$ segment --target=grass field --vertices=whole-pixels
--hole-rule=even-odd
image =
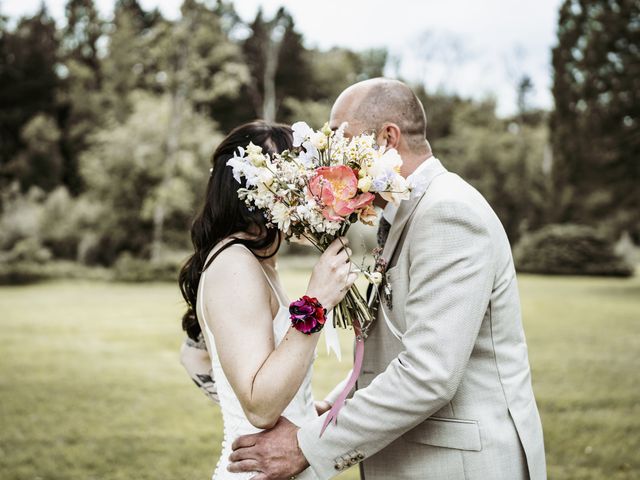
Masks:
[[[0,288],[0,479],[5,480],[47,479],[198,480],[209,478],[218,456],[221,430],[219,412],[190,382],[179,365],[177,353],[182,337],[178,323],[182,308],[176,287],[168,284],[125,284],[58,282],[30,286]],[[550,479],[640,479],[640,280],[522,277],[520,281],[526,329],[537,397],[544,423]],[[342,378],[350,366],[346,359],[341,364],[325,355],[323,346],[315,370],[314,389],[320,397]],[[302,274],[290,272],[283,277],[290,296],[299,296],[306,283]],[[356,479],[358,473],[353,469],[339,478]],[[344,337],[345,349],[351,343]]]

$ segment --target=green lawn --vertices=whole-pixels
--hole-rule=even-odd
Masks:
[[[221,429],[219,412],[190,382],[179,365],[177,352],[182,338],[178,321],[182,308],[176,287],[166,284],[137,285],[72,282],[59,282],[21,287],[0,288],[0,477],[4,480],[48,479],[199,480],[209,478],[218,456]],[[627,479],[640,478],[640,280],[561,278],[521,276],[521,285],[525,322],[537,396],[545,428],[550,479]],[[348,358],[341,363],[326,356],[322,345],[315,372],[315,391],[320,397],[350,369]],[[305,274],[291,273],[284,276],[285,286],[292,297],[299,295],[306,285]],[[355,479],[358,473],[353,469],[340,478]],[[344,336],[344,346],[348,351],[349,339]]]

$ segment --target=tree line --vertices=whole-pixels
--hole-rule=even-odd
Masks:
[[[321,50],[306,47],[291,15],[283,8],[269,18],[260,9],[252,21],[242,21],[230,0],[210,1],[184,0],[178,20],[165,19],[158,10],[144,10],[137,0],[116,0],[112,19],[100,18],[93,0],[67,0],[64,25],[56,25],[45,8],[12,24],[0,17],[0,250],[5,261],[40,261],[55,258],[109,266],[123,258],[161,259],[188,248],[188,227],[207,180],[210,155],[222,136],[236,125],[257,118],[288,123],[303,119],[318,127],[327,119],[332,101],[349,83],[383,75],[389,59],[386,49],[355,51],[344,48]],[[560,10],[557,45],[553,51],[555,109],[549,112],[531,107],[528,100],[533,85],[525,73],[514,86],[518,95],[518,112],[507,118],[497,117],[495,99],[473,100],[412,85],[426,107],[429,120],[428,135],[435,151],[450,169],[463,175],[488,198],[503,222],[511,241],[551,223],[578,223],[598,226],[613,238],[625,230],[640,241],[638,100],[640,69],[638,0],[566,0]]]

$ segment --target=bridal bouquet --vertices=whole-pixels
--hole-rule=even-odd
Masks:
[[[345,235],[351,225],[359,221],[372,226],[377,218],[373,203],[376,193],[396,205],[410,197],[411,193],[422,189],[422,185],[413,185],[400,175],[401,159],[396,150],[379,147],[373,135],[364,134],[348,138],[344,136],[345,124],[334,132],[326,125],[319,131],[311,129],[305,122],[297,122],[292,127],[294,139],[292,150],[273,155],[265,154],[260,147],[252,144],[240,149],[227,163],[233,170],[234,178],[239,182],[244,177],[246,187],[238,190],[239,197],[251,208],[258,208],[264,213],[270,225],[279,229],[287,240],[293,237],[306,239],[322,253],[335,238]],[[374,316],[354,284],[334,311],[334,323],[342,328],[353,327],[356,336],[355,359],[351,376],[326,418],[321,431],[321,435],[332,420],[337,422],[337,415],[359,375],[364,353],[364,338]],[[377,285],[382,280],[380,272],[363,272],[369,281]]]
[[[402,161],[396,150],[378,147],[373,135],[367,134],[346,138],[343,133],[345,125],[333,132],[327,124],[319,131],[313,130],[305,122],[297,122],[292,127],[294,139],[292,150],[273,155],[265,154],[261,147],[250,144],[236,153],[228,162],[237,181],[244,177],[246,188],[239,189],[239,196],[251,208],[258,208],[264,213],[271,226],[277,227],[286,239],[304,237],[321,252],[337,237],[345,235],[351,225],[359,221],[372,226],[377,218],[373,203],[376,193],[395,204],[409,197],[412,187],[399,173]],[[335,325],[343,327],[354,326],[361,331],[371,324],[372,315],[356,286],[352,286],[342,302],[335,308],[334,317]],[[379,278],[365,273],[372,282]]]

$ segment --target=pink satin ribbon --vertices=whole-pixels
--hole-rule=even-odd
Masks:
[[[344,404],[349,393],[353,388],[360,374],[362,366],[364,354],[364,340],[362,336],[361,328],[357,321],[354,318],[354,324],[353,326],[356,337],[355,356],[353,369],[349,380],[329,411],[326,417],[320,433],[320,438],[332,420],[336,425],[338,414]]]

